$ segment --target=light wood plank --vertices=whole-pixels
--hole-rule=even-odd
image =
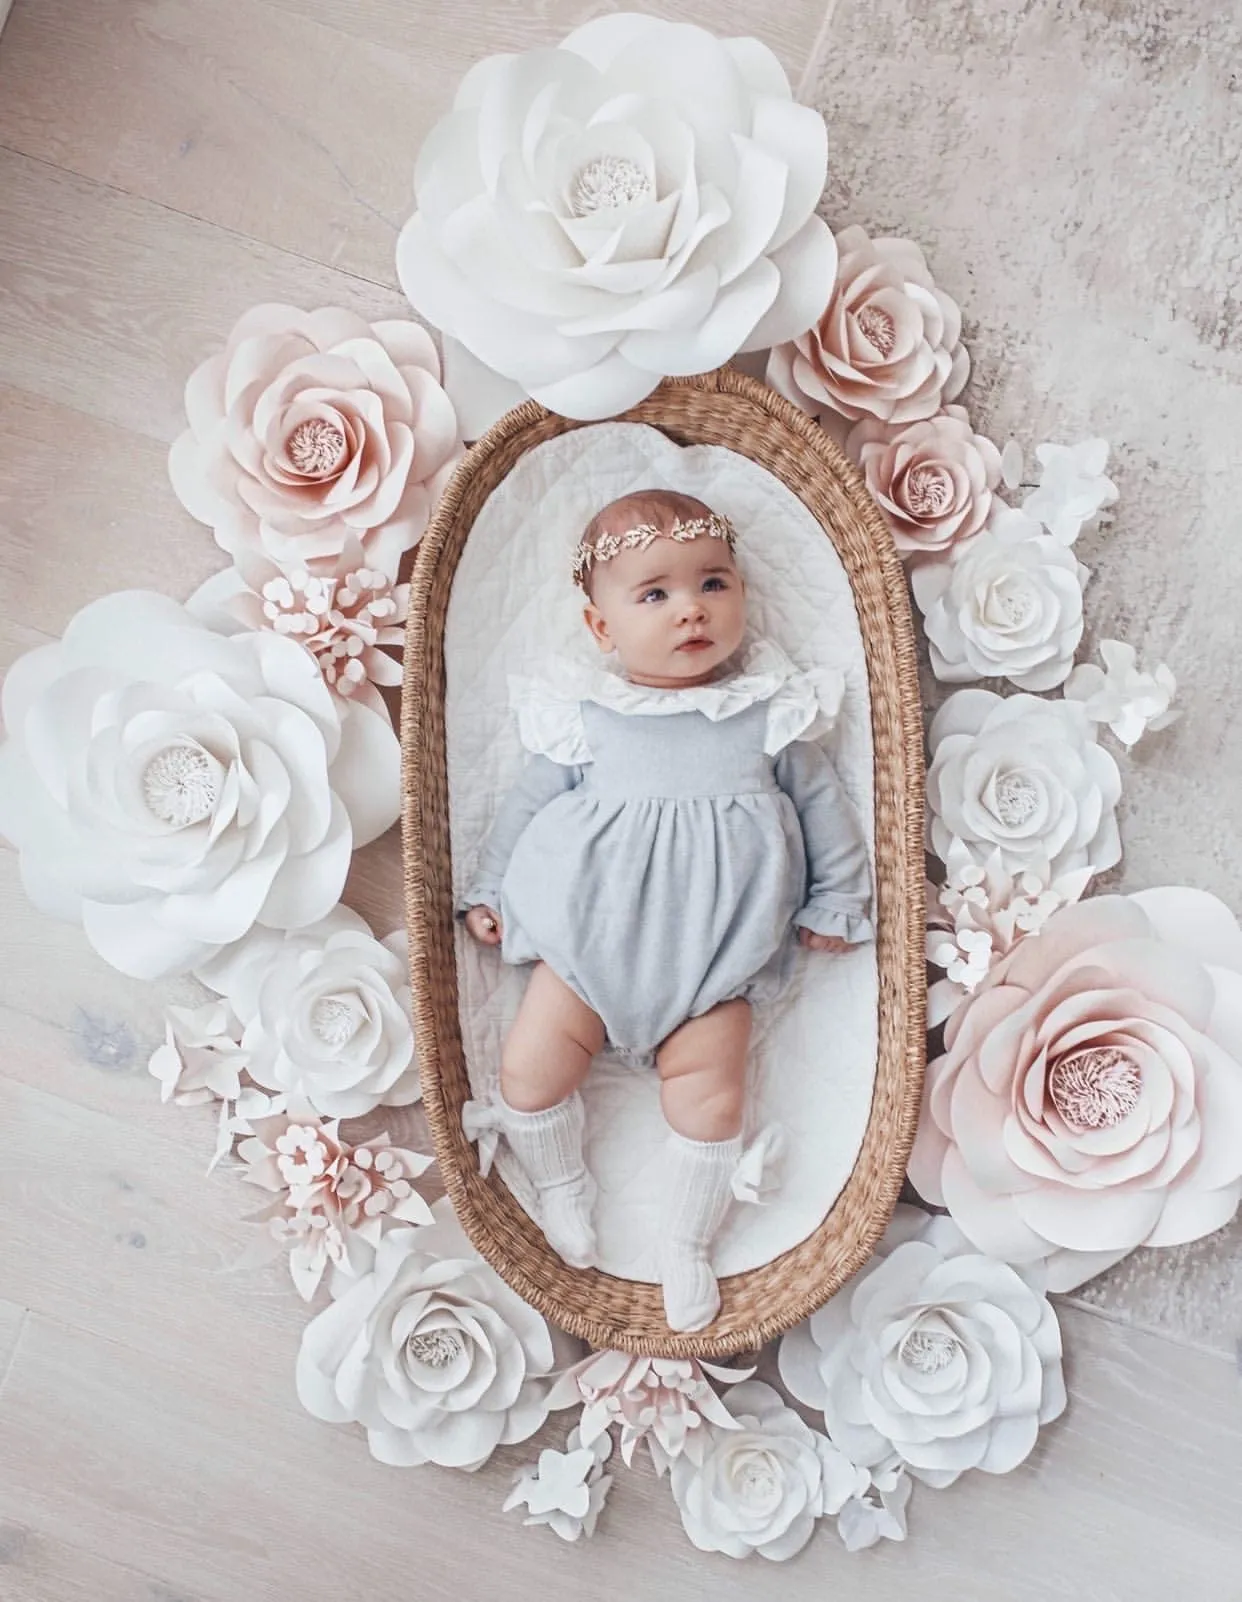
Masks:
[[[0,152],[0,382],[156,440],[170,442],[184,426],[182,390],[192,368],[219,345],[240,313],[259,301],[282,300],[305,306],[338,304],[372,318],[409,315],[404,298],[356,278],[145,201],[135,199],[24,156]]]
[[[28,1311],[24,1306],[5,1300],[0,1300],[0,1393],[2,1393],[5,1379]]]
[[[198,1596],[128,1565],[111,1562],[15,1522],[0,1517],[0,1589],[0,1593],[13,1602],[198,1602]]]
[[[1189,1593],[1199,1602],[1236,1602],[1242,1551],[1242,1433],[1238,1429],[1236,1377],[1225,1363],[1071,1310],[1065,1318],[1076,1392],[1070,1418],[1047,1432],[1033,1462],[1007,1478],[971,1477],[946,1492],[916,1491],[909,1542],[851,1559],[828,1529],[778,1574],[697,1554],[684,1542],[667,1488],[647,1472],[620,1473],[597,1543],[568,1548],[498,1512],[510,1467],[534,1448],[511,1448],[477,1475],[386,1469],[368,1460],[361,1440],[288,1411],[264,1367],[239,1366],[227,1384],[175,1345],[146,1356],[45,1318],[23,1346],[0,1417],[0,1495],[12,1519],[56,1540],[70,1539],[120,1563],[140,1550],[145,1565],[212,1602],[287,1602],[294,1574],[300,1602],[392,1591],[417,1567],[419,1595],[434,1600],[479,1594],[463,1566],[469,1549],[487,1552],[486,1594],[496,1602],[578,1602],[582,1596],[656,1595],[679,1602],[711,1595],[723,1602],[754,1598],[756,1584],[776,1585],[787,1602],[866,1594],[869,1602],[989,1602],[999,1594],[1008,1602],[1162,1602]]]

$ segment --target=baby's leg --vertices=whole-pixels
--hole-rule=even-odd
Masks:
[[[710,1246],[730,1205],[732,1176],[740,1155],[751,1014],[749,1003],[736,999],[682,1025],[658,1048],[657,1063],[662,1079],[662,1106],[672,1130],[664,1175],[664,1212],[661,1237],[660,1264],[667,1322],[673,1330],[690,1331],[706,1327],[719,1311],[720,1296],[710,1259]]]
[[[578,1091],[594,1055],[602,1048],[605,1032],[599,1017],[544,963],[537,964],[502,1053],[500,1105],[507,1141],[539,1194],[542,1227],[549,1243],[571,1266],[588,1267],[594,1259],[595,1239],[590,1215],[596,1191],[583,1159],[584,1108]]]

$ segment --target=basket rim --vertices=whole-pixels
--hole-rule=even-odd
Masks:
[[[496,421],[460,462],[418,547],[411,578],[401,705],[403,861],[415,1027],[424,1105],[448,1197],[472,1244],[509,1285],[554,1324],[600,1349],[717,1359],[756,1349],[810,1315],[868,1260],[898,1200],[919,1113],[925,1052],[923,729],[915,642],[905,577],[885,522],[854,465],[820,426],[774,390],[729,366],[708,374],[665,380],[640,404],[610,421],[649,423],[683,443],[695,438],[695,423],[777,476],[817,518],[846,567],[862,623],[862,573],[871,628],[862,627],[870,689],[876,808],[880,1054],[872,1105],[858,1161],[832,1209],[811,1236],[765,1265],[721,1280],[722,1314],[705,1331],[674,1335],[663,1322],[657,1286],[564,1266],[494,1172],[484,1181],[460,1120],[465,1069],[457,997],[444,720],[444,615],[461,551],[486,498],[523,454],[546,439],[587,426],[527,401]],[[825,503],[841,510],[841,530],[822,515]],[[877,1121],[883,1116],[884,1150],[875,1150]],[[761,445],[766,461],[742,445]]]

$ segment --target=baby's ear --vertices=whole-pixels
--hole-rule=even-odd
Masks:
[[[583,611],[584,620],[601,652],[608,654],[613,648],[607,624],[602,614],[594,604],[588,604]]]

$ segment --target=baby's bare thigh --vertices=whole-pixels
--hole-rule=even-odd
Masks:
[[[520,1046],[529,1042],[534,1048],[547,1047],[549,1035],[569,1039],[593,1056],[603,1048],[605,1029],[599,1016],[545,963],[539,962],[534,967],[510,1034],[508,1044]]]
[[[741,998],[719,1004],[703,1015],[688,1020],[663,1041],[656,1052],[657,1067],[663,1079],[675,1078],[707,1068],[730,1075],[743,1073],[745,1067],[750,1039],[752,1016],[750,1004]]]

